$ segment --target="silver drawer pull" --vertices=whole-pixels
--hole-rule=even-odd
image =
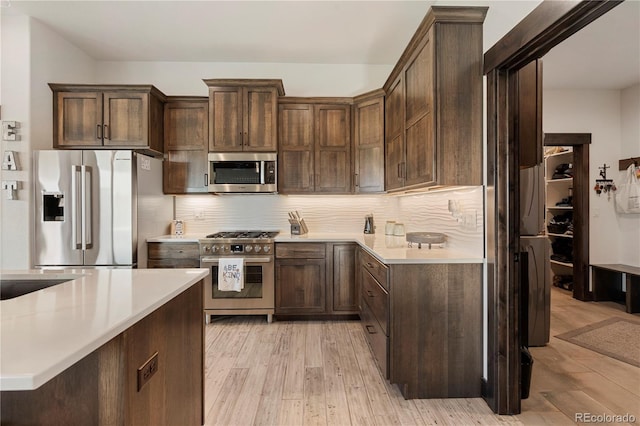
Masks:
[[[372,268],[375,266],[371,263],[369,262],[366,263],[367,267]]]
[[[366,291],[366,292],[369,297],[375,297],[373,293],[369,290]]]

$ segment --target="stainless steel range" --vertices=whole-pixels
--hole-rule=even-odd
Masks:
[[[200,267],[209,269],[209,274],[205,279],[204,309],[207,323],[212,315],[228,315],[265,314],[270,324],[275,308],[274,291],[274,238],[279,232],[259,231],[233,231],[217,232],[199,240],[200,246]],[[223,258],[230,258],[236,261],[241,259],[244,273],[244,287],[239,291],[223,291],[218,287],[219,275],[219,261]]]

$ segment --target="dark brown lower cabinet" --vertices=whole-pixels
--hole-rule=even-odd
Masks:
[[[199,257],[199,244],[196,242],[148,242],[147,247],[148,253],[147,268],[198,268],[200,264]]]
[[[203,384],[204,362],[204,332],[202,316],[203,302],[203,289],[200,281],[37,389],[29,391],[3,391],[0,396],[1,404],[2,424],[21,425],[59,425],[63,424],[92,425],[204,425],[204,389]],[[157,371],[145,381],[139,381],[138,369],[154,358],[154,353]]]
[[[401,392],[406,399],[479,397],[482,375],[482,264],[395,264],[385,265],[363,249],[359,249],[357,255],[357,283],[360,295],[360,316],[364,333],[380,371],[392,383],[398,385]]]
[[[331,316],[354,315],[358,313],[358,297],[355,275],[355,258],[357,245],[353,243],[322,243],[289,242],[276,244],[275,277],[275,310],[277,315],[316,316]]]
[[[482,264],[456,264],[437,264],[390,265],[390,340],[390,382],[396,383],[405,398],[465,398],[481,396],[482,361]]]

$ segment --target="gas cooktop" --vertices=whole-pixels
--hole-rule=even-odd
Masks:
[[[211,234],[207,235],[206,238],[219,239],[269,239],[273,238],[278,235],[279,231],[266,231],[252,230],[250,231],[224,231]]]

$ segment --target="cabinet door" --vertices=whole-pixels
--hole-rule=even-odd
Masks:
[[[386,145],[385,184],[387,190],[397,189],[403,186],[404,181],[402,176],[405,150],[404,139],[404,90],[402,77],[398,77],[391,87],[385,101]]]
[[[172,150],[167,152],[163,167],[163,189],[166,194],[204,193],[208,193],[208,163],[206,151],[190,150]]]
[[[435,182],[435,161],[433,95],[433,43],[427,37],[423,45],[408,63],[405,70],[406,95],[405,102],[406,156],[405,185],[411,185]]]
[[[104,92],[104,119],[103,134],[105,146],[148,146],[149,142],[149,95],[146,93],[141,93],[122,91],[116,92]]]
[[[250,87],[244,89],[244,119],[243,130],[244,134],[243,143],[243,149],[246,151],[276,151],[277,143],[277,113],[278,109],[277,98],[278,100],[276,88],[262,87],[254,88]]]
[[[197,101],[171,101],[165,104],[164,109],[164,140],[165,150],[207,150],[208,144],[208,100],[204,99]]]
[[[241,87],[210,87],[209,92],[209,151],[215,152],[236,151],[241,151],[243,146],[243,135],[244,131],[243,122],[243,91]]]
[[[356,244],[334,244],[333,249],[333,311],[357,311],[359,299],[357,294],[356,275],[355,273],[356,267],[355,259],[356,255]]]
[[[276,313],[322,313],[326,312],[325,291],[326,284],[325,273],[325,259],[277,259],[275,272],[276,282]]]
[[[315,112],[315,192],[332,193],[347,193],[351,191],[351,178],[350,137],[351,133],[350,116],[350,105],[315,105]]]
[[[314,186],[314,160],[313,105],[307,104],[281,104],[279,108],[279,139],[278,188],[280,193],[298,193],[313,192]]]
[[[372,193],[384,191],[384,97],[371,100],[355,105],[354,124],[354,176],[355,180],[354,185],[356,193]]]
[[[91,92],[58,92],[56,95],[56,101],[54,111],[54,147],[89,146],[102,146],[102,93],[95,91]]]
[[[204,99],[196,101],[171,101],[164,105],[164,143],[166,155],[163,167],[164,174],[163,181],[164,192],[169,194],[198,193],[207,193],[207,182],[208,164],[207,160],[208,142],[208,101]]]

